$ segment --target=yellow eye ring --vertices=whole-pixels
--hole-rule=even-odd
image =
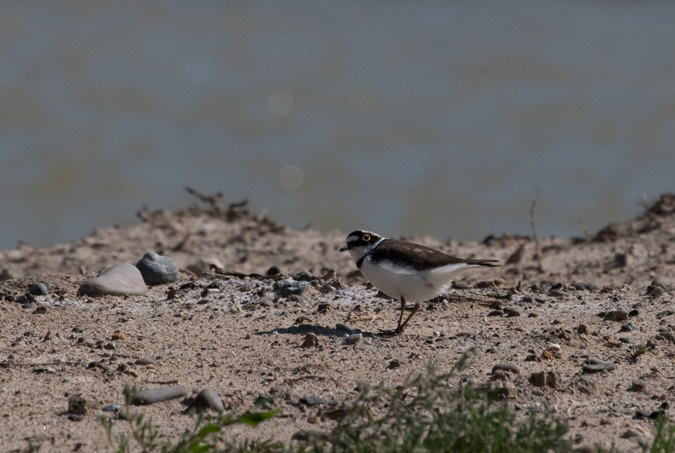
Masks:
[[[371,238],[370,234],[366,233],[364,234],[363,234],[361,239],[365,242],[369,242],[371,239]]]

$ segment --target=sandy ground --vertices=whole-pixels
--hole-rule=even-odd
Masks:
[[[333,427],[335,410],[355,399],[357,382],[399,384],[410,374],[433,364],[439,372],[449,371],[463,353],[474,348],[479,352],[465,373],[478,385],[497,388],[511,407],[524,413],[531,409],[549,411],[567,421],[579,446],[615,445],[625,451],[637,450],[637,439],[651,439],[655,413],[668,412],[675,374],[673,359],[675,336],[671,287],[675,281],[675,195],[664,195],[636,219],[612,225],[587,238],[539,239],[540,263],[536,258],[536,244],[530,237],[495,236],[478,243],[440,242],[430,237],[408,238],[460,256],[516,261],[495,269],[471,270],[458,274],[454,289],[446,296],[424,304],[401,337],[378,336],[379,330],[396,327],[398,303],[380,295],[363,280],[348,255],[336,252],[348,232],[296,231],[248,213],[244,205],[192,207],[179,212],[139,212],[139,224],[103,229],[71,243],[39,250],[26,245],[0,252],[0,270],[7,269],[9,280],[0,282],[0,450],[21,451],[33,445],[44,451],[113,451],[98,420],[105,406],[122,403],[125,384],[144,389],[179,383],[193,396],[206,387],[219,393],[227,410],[238,414],[253,408],[258,397],[272,396],[281,415],[255,431],[234,426],[225,436],[251,436],[289,441],[300,430],[327,431]],[[87,298],[75,294],[80,284],[113,264],[138,261],[150,249],[170,257],[183,269],[199,261],[216,263],[231,274],[211,274],[195,279],[184,273],[176,284],[153,287],[144,296]],[[163,438],[175,436],[193,425],[181,399],[134,408],[154,420]],[[77,422],[65,413],[72,395],[86,399],[86,415]],[[590,358],[612,363],[616,369],[597,372],[583,368]],[[44,282],[49,295],[26,296],[29,284]],[[275,279],[246,274],[264,274],[274,265],[282,272]],[[500,362],[516,365],[518,372],[492,370]],[[354,342],[345,340],[351,332],[362,332],[362,338]],[[302,347],[308,335],[316,337],[314,345]],[[142,357],[155,361],[149,365],[135,364]],[[307,404],[309,397],[321,397],[323,402]],[[125,422],[117,420],[115,434],[125,427]]]

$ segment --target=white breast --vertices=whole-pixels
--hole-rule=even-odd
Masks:
[[[411,302],[421,302],[438,296],[446,291],[452,282],[451,274],[459,269],[469,267],[466,263],[453,264],[430,270],[418,271],[409,266],[399,266],[390,261],[381,261],[374,264],[368,255],[362,264],[361,270],[365,278],[381,291],[391,297],[398,299],[402,297]]]

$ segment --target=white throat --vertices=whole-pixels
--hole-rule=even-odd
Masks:
[[[381,238],[380,240],[373,244],[353,248],[348,250],[353,260],[357,263],[366,255],[376,248],[381,242],[385,240],[385,238]]]

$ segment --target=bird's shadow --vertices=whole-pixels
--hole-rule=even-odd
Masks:
[[[359,329],[347,330],[340,328],[331,328],[319,325],[311,324],[299,324],[288,327],[279,327],[271,330],[263,331],[259,331],[253,334],[258,335],[287,334],[296,335],[305,335],[311,333],[318,336],[335,337],[343,337],[347,335],[360,333],[365,336],[372,336],[373,334],[369,332],[364,332]]]
[[[342,338],[348,335],[356,334],[360,334],[365,338],[375,338],[389,341],[398,335],[392,331],[381,331],[377,332],[363,331],[359,329],[350,329],[349,331],[342,328],[331,328],[323,326],[311,324],[300,324],[287,327],[281,327],[266,331],[262,331],[254,332],[254,335],[269,335],[276,334],[306,335],[311,333],[318,336]]]

